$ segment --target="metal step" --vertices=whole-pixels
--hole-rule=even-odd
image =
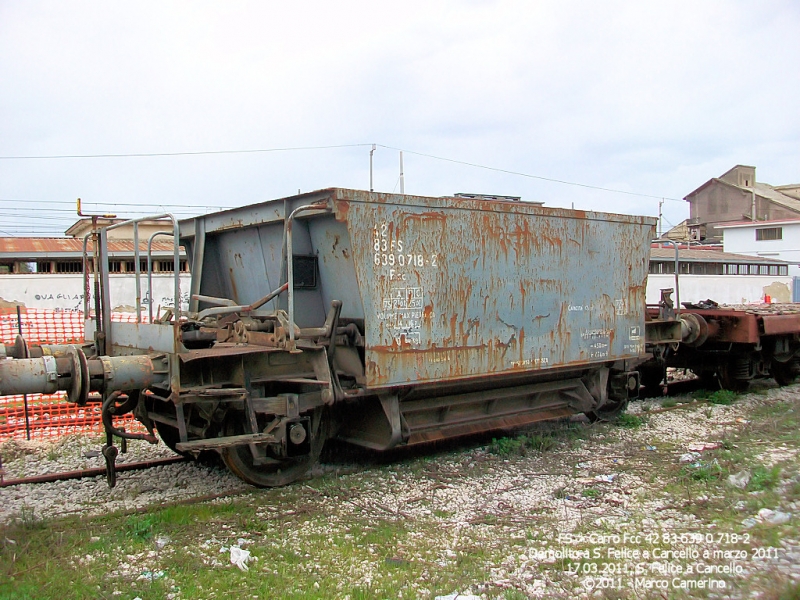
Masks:
[[[176,449],[181,452],[188,452],[206,450],[212,450],[249,444],[254,443],[273,443],[277,441],[274,435],[270,434],[258,433],[233,436],[213,438],[176,443]]]

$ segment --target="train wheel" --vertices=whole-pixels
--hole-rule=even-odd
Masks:
[[[178,428],[156,420],[151,421],[158,435],[162,442],[171,450],[177,454],[190,458],[191,455],[177,451],[176,445],[180,440]],[[145,398],[147,411],[160,414],[170,418],[174,421],[176,417],[174,406],[167,402],[160,399],[156,400],[154,396],[148,394]]]
[[[749,373],[750,365],[749,359],[745,358],[733,358],[726,362],[722,362],[719,366],[717,372],[718,377],[721,388],[727,390],[739,393],[743,393],[747,391],[750,382],[747,377]]]
[[[327,434],[327,420],[323,413],[323,409],[318,408],[311,415],[311,425],[312,429],[309,454],[296,457],[267,459],[267,463],[255,465],[250,448],[246,445],[227,448],[221,451],[222,458],[228,469],[238,477],[248,483],[257,487],[276,487],[286,485],[295,481],[307,473],[318,459],[322,450]],[[244,418],[227,418],[224,427],[224,436],[240,435],[244,433]]]
[[[778,384],[778,385],[783,386],[791,385],[796,382],[800,373],[800,362],[797,358],[786,362],[780,362],[773,360],[770,367],[770,373]]]
[[[166,446],[175,453],[187,458],[191,458],[190,454],[178,451],[175,447],[180,440],[179,432],[177,428],[171,426],[158,421],[154,421],[155,428],[158,434],[158,436]]]

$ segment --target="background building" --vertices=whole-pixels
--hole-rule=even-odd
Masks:
[[[90,241],[86,264],[83,255],[84,236],[91,231],[91,219],[83,219],[68,229],[66,233],[76,237],[52,238],[0,237],[0,309],[9,309],[18,305],[26,308],[49,309],[62,312],[82,312],[85,292],[84,269],[88,270],[90,281],[94,268]],[[149,238],[156,232],[164,232],[163,223],[145,223],[139,229],[140,292],[145,313],[152,302],[153,308],[174,306],[174,275],[175,271],[174,246],[171,236],[157,236],[151,245],[152,290],[148,289],[147,279],[148,265],[147,251]],[[120,312],[135,312],[136,290],[135,272],[136,268],[132,226],[110,230],[115,235],[108,242],[111,297],[117,303],[111,309]],[[181,281],[181,300],[188,308],[189,274],[187,260],[181,247],[179,268]],[[101,225],[106,225],[115,221],[103,219]]]
[[[788,273],[788,266],[786,262],[775,259],[722,252],[718,249],[684,247],[679,250],[679,274],[680,302],[698,302],[709,299],[721,304],[738,304],[761,303],[767,295],[775,302],[791,302],[792,277]],[[655,304],[660,300],[660,289],[675,288],[675,249],[670,245],[654,245],[651,249],[651,255],[646,293],[646,303]],[[673,301],[678,299],[673,294]]]
[[[711,179],[683,198],[690,203],[690,218],[688,222],[689,236],[693,241],[720,242],[722,238],[722,231],[719,226],[744,221],[768,221],[800,218],[800,184],[774,186],[756,181],[756,167],[737,165],[719,177]]]
[[[748,221],[742,221],[719,226],[723,233],[723,249],[727,252],[734,252],[740,254],[782,260],[788,262],[788,274],[793,277],[793,302],[800,302],[800,217],[793,219],[756,222]]]

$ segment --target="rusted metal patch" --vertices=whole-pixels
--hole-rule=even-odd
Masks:
[[[512,202],[484,202],[454,198],[441,199],[355,193],[336,202],[336,219],[347,219],[356,273],[364,307],[367,380],[370,387],[449,380],[603,362],[640,356],[644,350],[644,316],[646,276],[653,225],[652,219],[554,209]]]
[[[763,327],[765,335],[794,334],[800,333],[800,314],[790,314],[786,315],[770,315],[762,317]]]

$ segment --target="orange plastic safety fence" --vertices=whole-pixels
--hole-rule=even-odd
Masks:
[[[24,439],[30,434],[30,439],[51,439],[70,434],[100,434],[104,431],[98,402],[82,407],[67,402],[65,393],[60,392],[55,394],[36,394],[8,396],[0,396],[0,442],[10,439]],[[16,309],[2,309],[0,316],[0,343],[13,344],[19,332],[21,320],[22,335],[28,344],[47,344],[82,343],[84,339],[84,321],[82,312],[64,312],[48,309],[22,309],[18,322]],[[115,426],[133,432],[142,432],[145,428],[130,414],[114,418]],[[127,313],[112,313],[112,321],[136,322],[135,315]],[[27,402],[27,420],[25,406]]]

